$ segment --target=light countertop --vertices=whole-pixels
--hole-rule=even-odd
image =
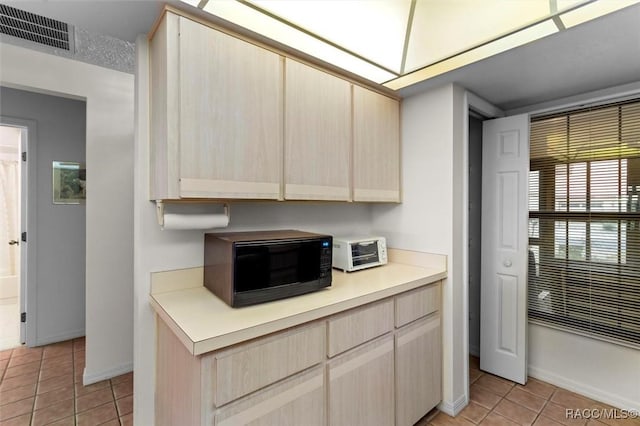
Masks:
[[[334,270],[332,286],[312,293],[272,302],[239,308],[231,308],[202,285],[202,281],[198,281],[199,271],[186,270],[182,277],[178,271],[168,271],[173,281],[183,281],[183,283],[174,282],[159,292],[152,291],[150,302],[156,313],[173,331],[193,355],[199,355],[295,326],[349,309],[385,298],[438,281],[446,277],[446,268],[439,266],[426,267],[397,263],[390,263],[386,265],[351,273]]]

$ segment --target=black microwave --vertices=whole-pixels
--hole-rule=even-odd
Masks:
[[[246,306],[308,293],[332,285],[332,236],[289,230],[267,231],[224,233],[205,233],[204,256],[204,283],[207,288],[232,307]]]

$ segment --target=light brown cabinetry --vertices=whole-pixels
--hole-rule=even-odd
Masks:
[[[439,308],[440,283],[434,283],[420,288],[249,341],[198,356],[192,356],[166,323],[158,319],[158,352],[156,368],[156,425],[261,425],[265,426],[298,425],[381,425],[412,425],[441,401],[441,340]],[[408,310],[405,316],[399,316],[399,309]]]
[[[362,201],[400,201],[399,101],[365,88],[318,68],[287,57],[288,53],[225,28],[203,23],[198,17],[181,16],[175,8],[167,11],[155,30],[150,43],[150,103],[151,125],[150,169],[151,179],[150,198],[154,200],[174,200],[187,198]]]
[[[318,367],[278,384],[264,391],[257,393],[235,403],[230,404],[218,410],[215,415],[215,426],[225,426],[250,425],[255,426],[321,426],[325,425],[325,405],[324,371],[323,367]]]
[[[436,314],[401,328],[396,334],[395,348],[396,420],[396,426],[410,426],[414,424],[441,400],[441,388],[442,384],[441,373],[441,343],[440,316]]]
[[[400,108],[399,101],[358,86],[353,85],[353,201],[400,202]]]
[[[320,322],[307,326],[300,327],[269,337],[260,339],[251,343],[220,351],[204,358],[205,371],[210,371],[211,388],[214,405],[220,406],[294,374],[323,361],[325,357],[325,340],[326,330],[324,322]]]
[[[394,354],[393,335],[388,335],[330,361],[328,372],[328,412],[329,424],[333,426],[386,426],[394,424]]]
[[[368,305],[364,307],[351,310],[343,314],[336,315],[332,317],[327,321],[328,331],[328,356],[332,357],[393,330],[393,314],[394,310],[392,298],[384,301]]]
[[[151,106],[152,122],[151,133],[152,147],[151,151],[152,199],[205,198],[279,199],[281,195],[283,96],[283,62],[279,55],[172,13],[167,13],[151,41]]]
[[[288,58],[284,61],[286,65],[285,102],[285,199],[298,200],[337,200],[346,201],[350,199],[350,155],[351,133],[351,84],[344,80]]]

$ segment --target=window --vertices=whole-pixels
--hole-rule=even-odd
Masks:
[[[640,100],[636,100],[532,119],[531,127],[531,157],[529,183],[529,265],[528,281],[529,316],[531,320],[625,344],[640,345]]]

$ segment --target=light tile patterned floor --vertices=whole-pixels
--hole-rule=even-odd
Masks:
[[[21,347],[0,352],[0,426],[36,426],[49,424],[69,426],[110,425],[133,425],[133,373],[127,374],[87,386],[81,385],[85,361],[84,355],[85,343],[83,338],[68,341],[36,348]]]
[[[470,382],[470,403],[455,419],[443,413],[432,414],[421,420],[416,426],[473,426],[477,425],[488,426],[606,426],[617,426],[621,425],[640,426],[640,418],[612,419],[577,419],[567,418],[566,409],[604,409],[609,410],[613,408],[607,405],[530,377],[525,386],[479,371],[478,358],[471,357],[469,374]]]

